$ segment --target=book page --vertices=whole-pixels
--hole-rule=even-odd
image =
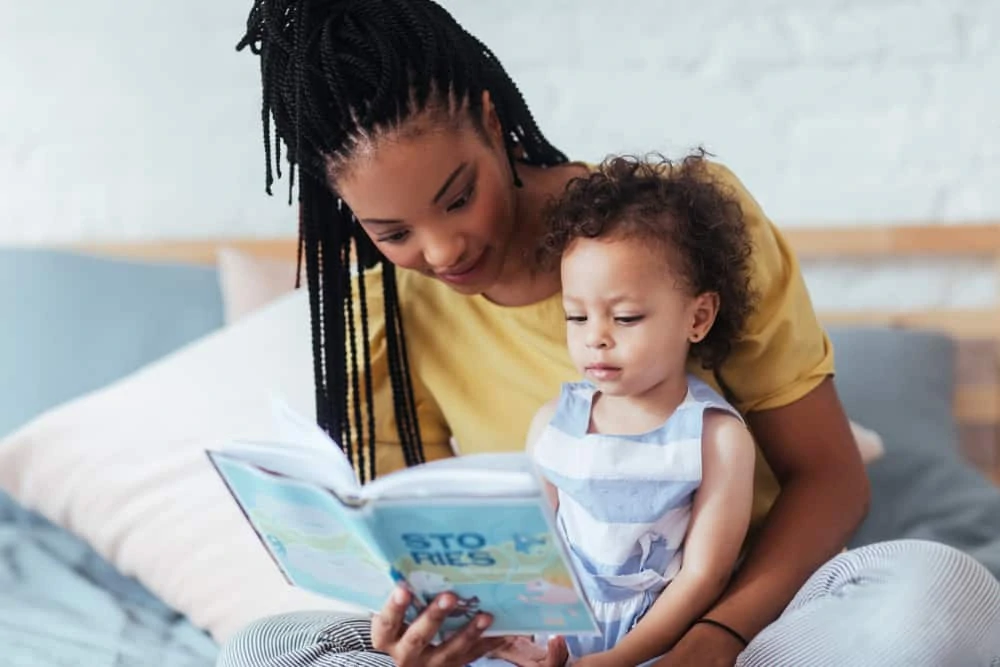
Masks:
[[[340,498],[353,499],[358,497],[359,487],[337,471],[344,457],[333,450],[321,451],[295,447],[282,443],[238,440],[227,443],[217,451],[267,470],[289,477],[312,483],[334,491]]]
[[[366,484],[361,491],[361,497],[368,499],[385,499],[463,497],[532,497],[538,494],[541,488],[537,474],[529,458],[523,453],[499,453],[466,455],[429,462],[422,465],[393,472]]]
[[[316,461],[322,468],[327,485],[342,495],[356,495],[360,487],[356,474],[349,460],[338,443],[315,422],[297,413],[281,398],[273,396],[271,400],[272,419],[277,438],[281,442],[292,443],[298,448],[307,449],[323,459]]]
[[[388,598],[394,585],[389,566],[373,543],[362,514],[344,506],[330,493],[318,487],[264,471],[251,464],[218,452],[210,452],[209,456],[263,544],[290,583],[310,591],[372,611],[380,609]]]
[[[569,558],[553,528],[545,500],[538,496],[525,499],[455,500],[382,502],[374,504],[370,524],[397,578],[402,579],[428,603],[440,592],[450,591],[457,595],[461,603],[444,625],[446,634],[463,626],[478,610],[494,614],[494,622],[487,635],[552,633],[585,634],[596,632],[596,625],[570,565]]]

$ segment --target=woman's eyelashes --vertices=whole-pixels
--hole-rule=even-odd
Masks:
[[[460,195],[447,206],[446,211],[450,213],[463,208],[468,205],[475,191],[475,184],[473,181],[464,189]]]
[[[404,230],[400,230],[376,238],[379,243],[394,244],[402,243],[409,235],[408,231]]]

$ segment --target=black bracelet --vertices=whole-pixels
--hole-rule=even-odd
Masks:
[[[744,647],[747,647],[749,643],[742,635],[732,628],[722,623],[715,620],[703,617],[695,621],[694,625],[702,623],[714,626],[726,632],[736,639],[741,642]]]

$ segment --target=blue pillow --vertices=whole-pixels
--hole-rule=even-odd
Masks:
[[[119,260],[44,249],[0,249],[0,400],[0,439],[47,409],[105,385],[223,325],[222,301],[215,268]]]
[[[836,327],[829,331],[835,352],[837,388],[848,415],[860,423],[879,432],[885,444],[885,456],[867,466],[872,489],[871,511],[850,542],[852,547],[890,539],[907,538],[935,540],[954,546],[976,557],[996,575],[1000,577],[1000,490],[962,457],[958,447],[958,434],[952,411],[955,365],[955,343],[944,334],[873,327]]]

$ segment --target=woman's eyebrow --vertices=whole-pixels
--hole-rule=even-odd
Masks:
[[[436,204],[445,193],[454,181],[468,166],[468,162],[462,162],[449,176],[434,197],[432,203]]]
[[[449,175],[431,202],[436,204],[447,191],[452,184],[469,166],[468,162],[463,162]],[[364,224],[387,225],[399,224],[402,220],[392,219],[364,218],[358,220]]]

